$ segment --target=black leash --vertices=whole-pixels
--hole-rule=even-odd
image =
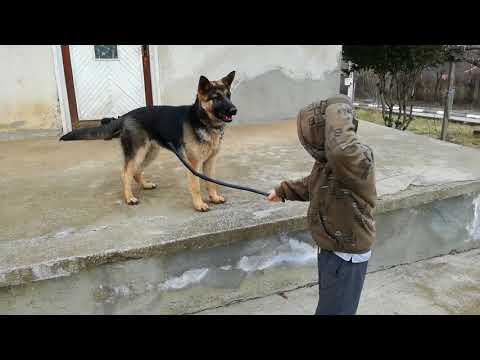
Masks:
[[[179,154],[175,146],[170,142],[167,144],[170,148],[184,165],[184,166],[188,168],[191,173],[200,178],[206,181],[214,183],[219,185],[237,189],[245,191],[251,192],[268,197],[269,194],[252,188],[240,186],[238,185],[230,184],[220,181],[212,179],[202,174],[197,172],[191,168],[187,161]],[[283,203],[286,200],[282,199]]]

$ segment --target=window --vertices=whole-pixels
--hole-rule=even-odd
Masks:
[[[118,59],[118,56],[117,45],[94,45],[95,57],[96,60],[111,59]]]

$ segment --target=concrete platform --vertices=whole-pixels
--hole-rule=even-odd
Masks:
[[[51,139],[0,141],[0,159],[3,175],[0,179],[0,215],[0,313],[50,312],[85,313],[181,313],[255,294],[293,286],[312,279],[312,268],[298,272],[273,270],[264,278],[252,277],[247,289],[242,288],[247,272],[236,272],[234,264],[255,249],[273,254],[284,248],[289,252],[305,249],[309,240],[304,240],[306,203],[269,204],[260,196],[231,189],[219,189],[227,200],[226,204],[215,206],[207,213],[194,212],[186,185],[186,171],[173,155],[164,151],[146,172],[147,178],[158,184],[157,190],[139,191],[140,206],[128,207],[122,202],[120,176],[121,156],[118,142],[93,141],[62,143]],[[480,169],[477,150],[391,129],[361,121],[360,134],[374,149],[377,163],[377,178],[380,200],[377,210],[379,237],[375,251],[378,260],[372,259],[372,270],[480,246]],[[298,143],[294,120],[268,124],[232,126],[226,130],[223,154],[218,163],[217,178],[266,190],[285,178],[297,178],[308,174],[313,161]],[[199,296],[200,288],[174,294],[167,302],[165,283],[174,289],[183,288],[177,284],[205,277],[202,271],[212,264],[228,272],[210,279],[214,283],[228,284],[219,295],[213,292]],[[40,298],[44,302],[35,310],[28,301]],[[82,293],[81,305],[70,298]],[[276,238],[268,247],[261,239]],[[142,304],[128,301],[134,294]],[[192,303],[192,295],[203,299]],[[140,283],[140,288],[124,284]],[[113,306],[120,296],[122,304]],[[145,301],[149,302],[149,311],[143,305]],[[153,283],[156,293],[149,290]],[[164,299],[157,303],[154,296]],[[312,260],[309,252],[305,259]]]

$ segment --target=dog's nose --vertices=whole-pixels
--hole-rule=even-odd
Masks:
[[[230,107],[229,113],[231,116],[236,115],[237,111],[236,107],[232,107],[231,109]]]

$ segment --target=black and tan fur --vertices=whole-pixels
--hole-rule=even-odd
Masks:
[[[232,72],[220,80],[216,81],[210,81],[202,75],[199,81],[196,99],[194,105],[178,106],[157,106],[143,107],[132,111],[116,119],[104,119],[101,126],[94,128],[88,128],[75,130],[63,136],[60,140],[87,140],[120,138],[124,156],[124,166],[122,171],[123,194],[126,204],[135,205],[140,202],[132,193],[132,184],[134,180],[145,189],[153,189],[157,186],[144,178],[144,169],[155,159],[160,147],[167,148],[170,142],[177,149],[197,172],[203,172],[207,177],[215,178],[215,166],[217,157],[221,148],[225,123],[232,121],[232,116],[236,114],[236,109],[230,99],[230,88],[236,72]],[[191,194],[194,208],[199,211],[208,211],[209,207],[204,201],[201,196],[199,179],[187,171],[188,177],[188,187]],[[211,202],[217,204],[222,203],[226,200],[217,193],[214,183],[207,182],[206,187]]]

